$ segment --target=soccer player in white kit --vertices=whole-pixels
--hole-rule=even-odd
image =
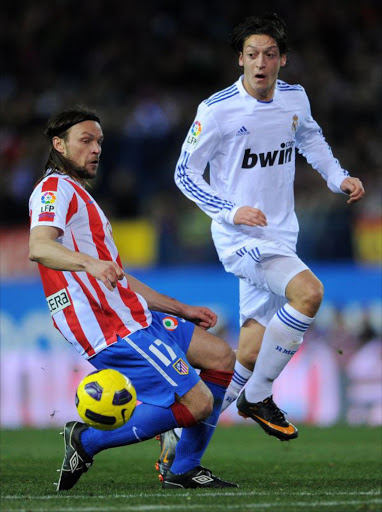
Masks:
[[[253,419],[269,434],[281,440],[297,438],[297,428],[288,421],[272,399],[272,384],[302,343],[304,333],[313,321],[323,298],[323,285],[296,253],[298,223],[294,209],[295,151],[301,153],[326,181],[331,192],[348,194],[348,203],[353,203],[363,198],[364,190],[360,179],[349,176],[334,157],[311,113],[307,95],[302,85],[290,85],[277,78],[287,59],[286,25],[278,16],[274,14],[262,18],[250,17],[234,29],[229,41],[244,72],[233,85],[211,96],[199,105],[195,119],[186,137],[176,166],[175,181],[182,192],[212,218],[212,236],[219,258],[225,269],[238,277],[240,285],[240,335],[234,376],[225,396],[222,411],[235,400],[246,384],[237,401],[239,414]],[[210,184],[203,177],[208,164],[210,171]]]

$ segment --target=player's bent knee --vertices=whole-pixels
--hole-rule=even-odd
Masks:
[[[236,358],[235,353],[228,343],[221,339],[219,339],[220,343],[214,352],[213,365],[214,370],[227,371],[233,371],[234,366]]]
[[[306,287],[304,297],[305,301],[318,310],[323,299],[324,293],[324,288],[322,282],[318,280],[313,284],[311,285]]]
[[[212,394],[206,386],[208,393],[201,393],[195,404],[193,404],[194,410],[194,415],[198,422],[205,419],[212,413],[214,400]]]
[[[321,304],[324,294],[324,288],[322,283],[316,277],[314,280],[310,280],[306,281],[302,285],[295,289],[293,293],[290,298],[290,302],[293,307],[310,317],[314,317],[318,310]]]
[[[235,354],[233,350],[228,344],[224,342],[224,346],[222,348],[217,361],[216,362],[216,369],[219,369],[223,371],[233,371],[233,370],[235,363],[236,358]]]
[[[211,392],[208,388],[204,383],[200,381],[200,382],[180,399],[179,402],[186,407],[191,414],[195,418],[196,422],[200,422],[206,418],[212,413],[214,400]]]
[[[213,410],[213,399],[211,395],[212,399],[203,401],[203,403],[199,404],[197,412],[195,413],[198,422],[203,420],[210,416]]]

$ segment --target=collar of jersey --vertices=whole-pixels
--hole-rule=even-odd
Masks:
[[[243,85],[243,83],[244,75],[241,75],[238,80],[237,82],[237,86],[240,92],[241,96],[245,99],[246,103],[251,110],[257,103],[264,105],[268,105],[272,103],[274,101],[276,94],[277,89],[275,89],[273,98],[269,101],[264,101],[258,100],[250,95],[245,89]]]

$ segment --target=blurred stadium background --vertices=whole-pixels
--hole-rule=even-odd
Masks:
[[[200,101],[235,81],[240,71],[226,41],[233,26],[247,15],[262,14],[263,4],[245,1],[195,0],[189,3],[170,1],[66,0],[6,2],[2,2],[0,21],[1,61],[0,96],[2,111],[0,130],[1,364],[1,427],[58,426],[75,415],[74,392],[79,380],[93,368],[68,347],[52,327],[35,266],[28,262],[28,199],[34,183],[42,173],[48,152],[41,133],[48,116],[56,110],[79,103],[95,108],[101,116],[105,137],[102,166],[92,191],[110,219],[126,269],[163,292],[195,304],[207,304],[219,313],[218,332],[236,346],[238,331],[238,293],[236,280],[221,269],[210,238],[209,219],[178,192],[173,182],[174,167],[184,138]],[[368,195],[362,203],[349,207],[343,198],[330,193],[325,183],[301,157],[297,157],[296,206],[300,222],[299,254],[321,278],[327,290],[324,304],[304,344],[280,378],[275,393],[280,406],[296,421],[327,426],[342,421],[352,424],[382,425],[381,259],[382,77],[381,3],[377,0],[308,2],[295,0],[289,2],[273,1],[266,8],[283,16],[289,25],[290,52],[288,65],[280,75],[286,82],[303,84],[310,97],[313,114],[343,166],[363,181]],[[238,421],[234,407],[222,416],[221,422]]]

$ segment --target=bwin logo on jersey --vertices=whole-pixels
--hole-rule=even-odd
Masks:
[[[292,157],[293,149],[294,145],[294,141],[290,141],[280,145],[281,150],[276,150],[258,154],[252,153],[250,148],[246,149],[244,155],[242,163],[242,168],[247,169],[255,167],[259,161],[261,167],[264,167],[276,165],[281,165],[290,162]]]

